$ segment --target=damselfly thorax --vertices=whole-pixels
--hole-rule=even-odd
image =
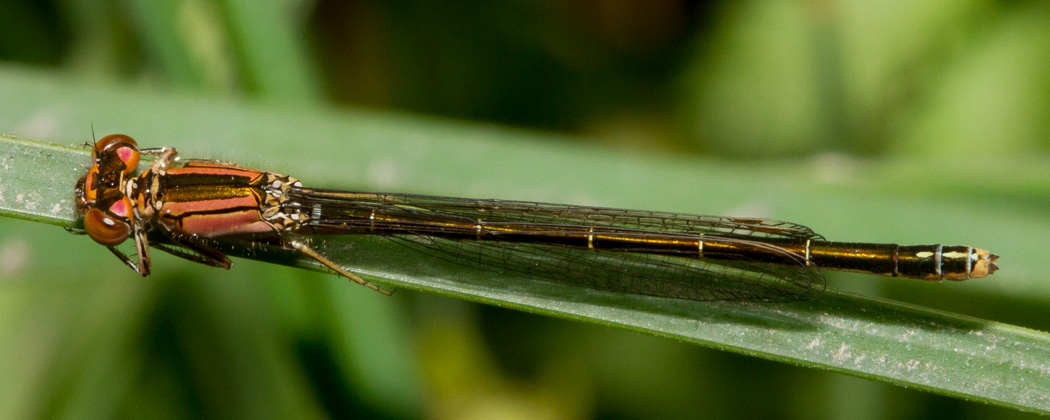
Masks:
[[[511,275],[608,291],[695,300],[787,301],[816,298],[825,288],[821,269],[852,271],[937,281],[983,277],[997,270],[996,255],[968,246],[916,245],[830,242],[803,225],[767,219],[738,218],[515,201],[310,189],[288,176],[215,161],[179,160],[175,148],[138,149],[134,140],[124,135],[110,135],[94,144],[91,169],[77,184],[76,193],[86,232],[138,273],[147,276],[150,269],[149,246],[207,265],[230,268],[231,260],[211,245],[212,240],[264,242],[295,250],[359,284],[380,290],[306,244],[311,235],[378,235],[430,255],[483,269],[493,269]],[[137,256],[134,261],[115,247],[133,237]],[[149,168],[135,175],[141,154],[156,155]]]

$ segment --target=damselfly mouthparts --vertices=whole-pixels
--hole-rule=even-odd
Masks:
[[[983,277],[997,270],[995,254],[966,246],[876,244],[831,242],[802,225],[766,219],[722,217],[529,202],[309,189],[292,177],[215,161],[178,159],[175,148],[139,149],[133,138],[112,134],[95,143],[92,152],[92,166],[76,186],[77,203],[87,234],[144,277],[150,275],[150,246],[193,261],[223,268],[232,267],[230,259],[212,245],[215,239],[273,244],[300,252],[353,281],[386,293],[314,249],[309,242],[314,235],[378,235],[436,257],[519,276],[607,291],[693,300],[789,301],[816,298],[826,285],[820,269],[852,271],[936,281]],[[137,254],[134,260],[115,247],[133,237]],[[134,175],[142,154],[157,156],[148,169]]]

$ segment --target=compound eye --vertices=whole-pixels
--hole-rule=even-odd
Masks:
[[[104,137],[97,142],[93,150],[93,154],[96,164],[102,163],[101,160],[105,157],[112,156],[123,162],[125,166],[122,171],[127,174],[132,172],[137,168],[140,158],[140,154],[137,146],[137,142],[130,137],[122,134],[112,134]]]
[[[117,219],[96,208],[92,208],[84,215],[84,223],[85,229],[90,237],[99,244],[107,246],[116,246],[123,242],[130,236],[131,230],[130,224],[126,221]]]
[[[94,151],[101,153],[120,146],[128,146],[137,149],[137,142],[127,135],[119,134],[113,134],[104,137],[97,142],[94,147]]]
[[[95,202],[97,195],[97,185],[98,167],[92,167],[84,177],[80,179],[76,185],[76,194],[78,202],[81,206],[87,206],[92,204]]]

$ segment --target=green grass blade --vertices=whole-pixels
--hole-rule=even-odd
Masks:
[[[67,227],[73,227],[76,220],[75,200],[69,182],[83,175],[87,167],[88,156],[84,149],[42,143],[6,136],[0,136],[0,207],[0,215]]]
[[[1032,157],[1026,169],[1023,162],[972,168],[965,178],[967,191],[944,191],[935,183],[918,182],[934,174],[952,174],[955,163],[913,163],[794,162],[759,165],[684,158],[627,155],[564,144],[557,136],[414,118],[367,113],[275,109],[146,94],[88,86],[27,73],[0,71],[0,89],[21,100],[0,103],[0,111],[14,128],[70,144],[85,141],[92,119],[100,135],[119,131],[136,137],[143,146],[175,145],[188,157],[218,158],[295,175],[309,185],[579,203],[706,213],[758,212],[808,224],[832,239],[917,242],[937,233],[936,241],[981,246],[1003,255],[1003,270],[991,278],[959,284],[927,284],[897,280],[862,279],[891,288],[1000,303],[1025,296],[1034,306],[1050,297],[1036,264],[1041,250],[1031,244],[1050,235],[1047,219],[1025,200],[1046,200],[1046,158]],[[369,278],[400,287],[428,291],[533,312],[613,326],[804,366],[817,367],[952,396],[1050,414],[1050,335],[1038,331],[907,304],[831,291],[817,301],[792,304],[700,303],[582,291],[542,282],[527,282],[432,261],[380,240],[365,237],[326,242],[326,250]],[[6,137],[0,140],[0,214],[62,226],[73,224],[72,185],[85,168],[87,151]],[[1030,187],[995,189],[996,175],[1028,170]],[[238,250],[254,258],[288,264],[303,263],[275,250]],[[975,199],[971,191],[1002,191],[995,201]],[[904,167],[918,172],[904,187],[897,176]],[[89,239],[69,237],[86,249],[96,246]],[[958,229],[978,221],[990,224],[979,229]],[[119,265],[107,255],[99,264]],[[907,210],[907,217],[886,216]],[[40,119],[53,122],[40,130]],[[162,119],[153,109],[167,109]],[[345,293],[367,293],[358,287]]]

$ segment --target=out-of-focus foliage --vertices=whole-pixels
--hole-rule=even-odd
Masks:
[[[928,209],[924,196],[912,192],[912,184],[938,185],[936,210],[952,217],[951,200],[987,206],[990,212],[1011,205],[1014,224],[1046,230],[1046,190],[1010,168],[1009,161],[1046,156],[1050,134],[1050,9],[1039,1],[895,1],[805,0],[718,2],[595,0],[577,1],[436,2],[217,0],[63,0],[28,2],[0,0],[0,75],[14,68],[162,95],[218,102],[234,100],[291,113],[327,115],[334,108],[371,108],[575,133],[589,145],[633,150],[626,160],[679,152],[761,164],[775,158],[819,159],[833,180],[839,159],[911,159],[958,162],[958,172],[931,174],[920,169],[900,175],[900,189],[886,188]],[[388,299],[352,289],[336,278],[246,262],[230,273],[203,270],[160,256],[153,279],[137,279],[99,247],[59,230],[4,219],[0,237],[0,381],[0,416],[11,418],[145,416],[274,417],[610,417],[787,416],[804,418],[1005,416],[1005,410],[627,333],[410,293]],[[938,289],[891,286],[889,295],[1046,330],[1046,303],[1001,297],[991,306],[975,295],[943,299]],[[70,130],[65,104],[60,101],[25,118],[0,115],[0,131],[73,142],[87,140],[89,125]],[[184,144],[175,132],[224,158],[221,138],[252,130],[228,125],[217,115],[189,126],[137,128],[153,135],[149,145]],[[851,233],[855,223],[883,223],[909,218],[909,207],[867,212],[863,222],[848,214],[818,222],[836,232]],[[389,187],[398,162],[371,165],[360,184]],[[1027,238],[1019,227],[1001,242],[1021,241],[1036,255],[1047,238]],[[772,189],[741,202],[740,211],[763,213]],[[809,196],[773,216],[802,215],[822,199]],[[990,160],[1003,168],[989,182],[967,179]],[[76,266],[49,266],[41,251],[80,257]],[[135,124],[114,118],[96,122],[102,134]],[[967,230],[993,229],[977,221],[945,236],[968,238]],[[607,188],[615,189],[619,164],[610,161]],[[482,154],[485,139],[478,139],[478,162],[509,157]],[[270,150],[245,154],[269,159],[286,152]],[[733,185],[696,187],[700,191],[734,191]],[[292,141],[311,142],[306,124]],[[878,210],[878,198],[861,197],[858,201]],[[507,198],[548,198],[540,185],[532,196]],[[7,97],[4,107],[16,107],[19,99]]]

